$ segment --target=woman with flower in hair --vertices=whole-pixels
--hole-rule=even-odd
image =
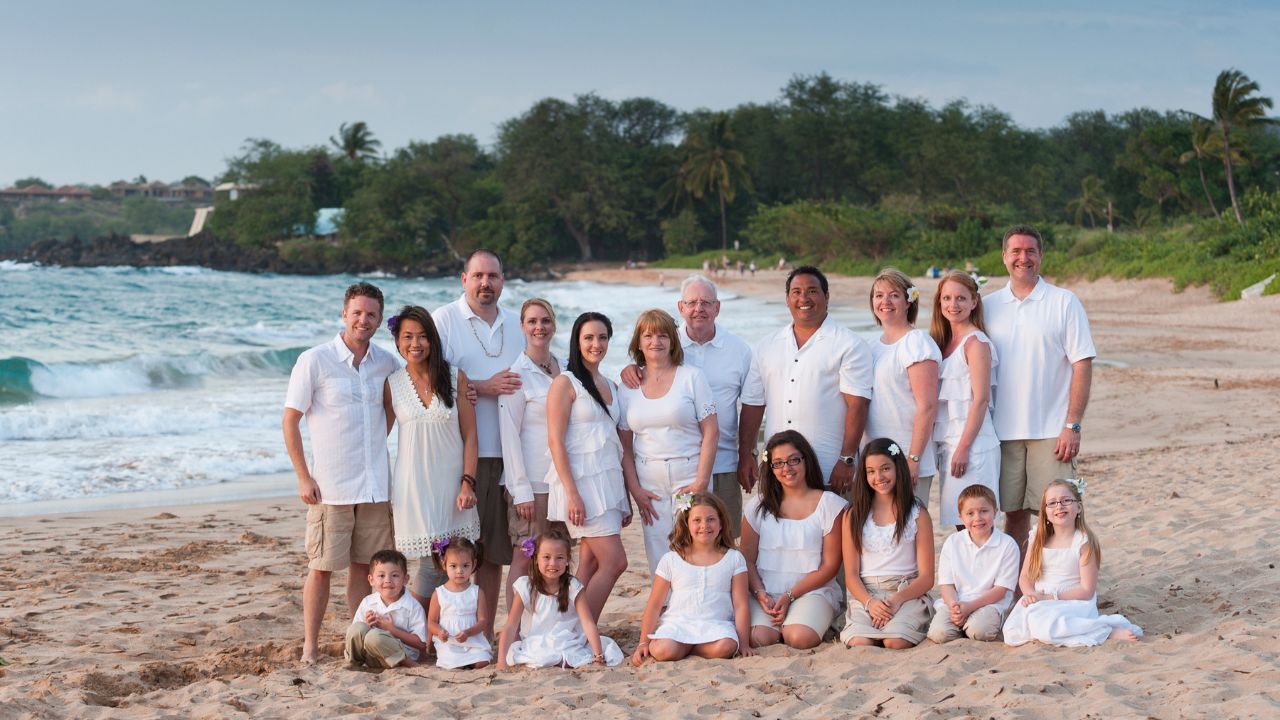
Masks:
[[[932,436],[937,408],[939,368],[942,358],[939,349],[926,331],[914,327],[919,309],[920,294],[910,278],[898,270],[886,267],[874,279],[869,301],[876,321],[883,329],[881,337],[870,343],[873,357],[873,388],[866,426],[866,437],[871,438],[888,437],[900,443],[905,452],[910,474],[903,478],[923,504],[927,504],[932,481],[937,472]]]
[[[904,448],[889,438],[877,438],[864,446],[852,493],[852,500],[843,541],[845,579],[848,596],[846,620],[840,639],[848,646],[882,646],[888,649],[903,649],[915,646],[924,640],[933,612],[933,605],[927,594],[934,585],[934,548],[932,527],[927,509],[911,492],[908,462]]]
[[[413,593],[426,609],[435,587],[447,579],[432,563],[433,543],[453,536],[475,541],[481,532],[474,489],[478,452],[474,407],[466,399],[468,384],[466,375],[446,362],[442,344],[431,315],[421,306],[406,306],[387,322],[406,366],[388,375],[383,394],[389,433],[392,422],[398,426],[398,448],[391,493],[395,547],[409,559],[420,559],[419,569],[413,573]]]
[[[1037,523],[1031,534],[1019,582],[1023,595],[1011,611],[1003,629],[1006,645],[1019,645],[1033,641],[1054,645],[1072,647],[1098,645],[1108,640],[1134,641],[1143,634],[1141,629],[1119,614],[1099,615],[1096,588],[1101,559],[1100,542],[1085,522],[1083,500],[1084,480],[1052,480],[1042,495]]]
[[[750,645],[750,622],[747,563],[735,546],[727,509],[717,496],[707,493],[676,495],[674,526],[670,534],[670,550],[658,562],[650,595],[643,615],[639,643],[632,657],[633,665],[640,666],[648,656],[657,661],[675,661],[692,655],[707,658],[728,658],[738,654],[749,656],[755,654]]]
[[[749,499],[744,510],[741,541],[742,551],[748,563],[752,646],[761,647],[781,642],[799,649],[817,647],[838,613],[841,597],[835,577],[841,563],[839,520],[847,504],[843,498],[824,489],[824,479],[813,448],[801,433],[788,430],[777,433],[768,440],[760,469],[759,491]]]

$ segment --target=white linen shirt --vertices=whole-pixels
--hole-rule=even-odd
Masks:
[[[553,378],[522,352],[510,369],[521,376],[521,388],[511,395],[498,397],[504,484],[516,504],[534,502],[534,494],[546,494],[550,490],[544,478],[552,464],[548,452],[547,398]],[[565,371],[565,361],[558,360],[561,372]]]
[[[460,368],[469,379],[486,380],[494,375],[511,367],[525,349],[525,339],[516,315],[499,306],[496,320],[492,326],[473,312],[464,295],[458,300],[438,308],[431,314],[443,344],[446,359],[450,365]],[[498,413],[498,399],[493,396],[480,396],[475,408],[479,458],[502,458]]]
[[[922,329],[914,328],[894,343],[889,344],[878,338],[870,344],[873,360],[873,395],[871,399],[866,426],[866,437],[868,441],[884,436],[898,443],[909,455],[913,440],[916,400],[911,387],[908,369],[919,362],[933,361],[936,367],[941,365],[942,359],[941,353],[933,339]],[[937,474],[936,461],[932,443],[932,426],[929,427],[930,437],[925,439],[918,470],[919,477],[929,477]]]
[[[737,467],[738,401],[750,371],[752,360],[752,351],[745,341],[716,324],[714,337],[706,343],[698,343],[689,337],[687,325],[682,326],[679,336],[686,364],[700,369],[710,386],[717,408],[717,419],[720,432],[713,473],[735,472]]]
[[[362,600],[354,615],[352,624],[364,622],[367,611],[372,610],[380,615],[390,615],[395,627],[413,634],[426,643],[427,635],[426,616],[421,605],[406,588],[399,599],[389,605],[385,604],[378,592],[373,592]],[[416,663],[419,656],[419,651],[402,642],[407,656]]]
[[[1000,361],[995,369],[996,385],[993,389],[993,416],[996,434],[1003,441],[1057,438],[1066,425],[1073,363],[1096,356],[1085,310],[1073,292],[1051,285],[1041,277],[1032,292],[1023,300],[1017,300],[1009,285],[988,296],[983,303],[988,336],[992,339]]]
[[[959,602],[970,601],[996,586],[1008,589],[1003,599],[993,604],[1004,615],[1012,604],[1013,590],[1017,585],[1020,568],[1019,549],[1014,539],[997,528],[993,528],[991,537],[981,547],[974,543],[967,529],[956,532],[947,538],[940,553],[937,580],[938,585],[954,585]],[[940,612],[949,612],[944,601],[940,599],[934,603]]]
[[[309,470],[320,489],[322,504],[345,505],[389,501],[390,481],[386,419],[383,402],[383,386],[388,375],[399,368],[399,363],[390,353],[371,343],[358,368],[353,365],[354,355],[338,333],[333,341],[307,350],[299,356],[291,373],[284,407],[303,413],[310,438],[311,461]]]
[[[801,348],[797,346],[792,323],[759,341],[753,352],[753,363],[741,397],[743,405],[765,405],[765,438],[787,429],[799,431],[815,449],[825,485],[841,453],[847,407],[843,394],[870,398],[872,394],[872,357],[867,343],[828,314],[822,325]]]
[[[661,398],[652,399],[644,396],[642,388],[631,388],[620,384],[618,392],[621,409],[618,428],[634,433],[634,452],[638,457],[656,459],[690,458],[700,455],[703,437],[700,423],[710,415],[717,414],[715,399],[702,371],[697,368],[684,364],[677,366],[670,388]]]

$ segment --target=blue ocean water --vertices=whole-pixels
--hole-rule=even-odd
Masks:
[[[120,492],[210,485],[247,476],[290,471],[280,432],[282,404],[291,367],[302,350],[330,339],[339,331],[343,289],[360,278],[382,287],[390,310],[410,302],[433,309],[460,296],[458,280],[341,276],[301,277],[218,272],[199,268],[57,268],[0,261],[0,504],[94,496]],[[634,319],[644,308],[659,307],[674,313],[679,288],[611,285],[587,282],[507,282],[502,304],[513,309],[530,296],[551,300],[562,320],[554,349],[562,357],[572,319],[585,310],[599,310],[613,318],[617,337],[605,366],[614,377],[625,363],[625,345]],[[775,302],[722,293],[721,324],[751,343],[788,321],[781,285]],[[832,313],[855,330],[876,335],[866,310],[832,306]],[[382,329],[373,341],[394,353],[390,335]]]

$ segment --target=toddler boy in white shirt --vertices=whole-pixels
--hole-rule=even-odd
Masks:
[[[963,636],[982,641],[998,640],[1003,622],[1012,602],[1013,589],[1017,586],[1019,571],[1019,547],[1012,538],[995,527],[997,512],[995,494],[983,485],[970,485],[958,497],[958,508],[965,530],[952,534],[944,543],[940,556],[937,574],[941,598],[935,602],[936,612],[926,636],[935,643],[945,643]]]
[[[368,580],[373,590],[360,604],[355,613],[353,621],[346,634],[345,647],[345,659],[352,664],[363,664],[375,668],[414,667],[421,652],[426,649],[427,637],[426,617],[421,604],[406,588],[409,581],[406,557],[396,550],[382,550],[372,555]]]

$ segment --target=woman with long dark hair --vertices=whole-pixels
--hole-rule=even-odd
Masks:
[[[384,404],[388,425],[398,424],[398,449],[391,496],[396,549],[410,559],[420,559],[420,566],[414,574],[412,591],[425,606],[436,586],[446,579],[432,564],[433,542],[456,536],[478,541],[480,529],[474,486],[478,454],[474,408],[465,398],[468,386],[466,375],[446,362],[442,343],[430,314],[420,306],[406,306],[387,322],[406,366],[390,374],[384,386]]]

